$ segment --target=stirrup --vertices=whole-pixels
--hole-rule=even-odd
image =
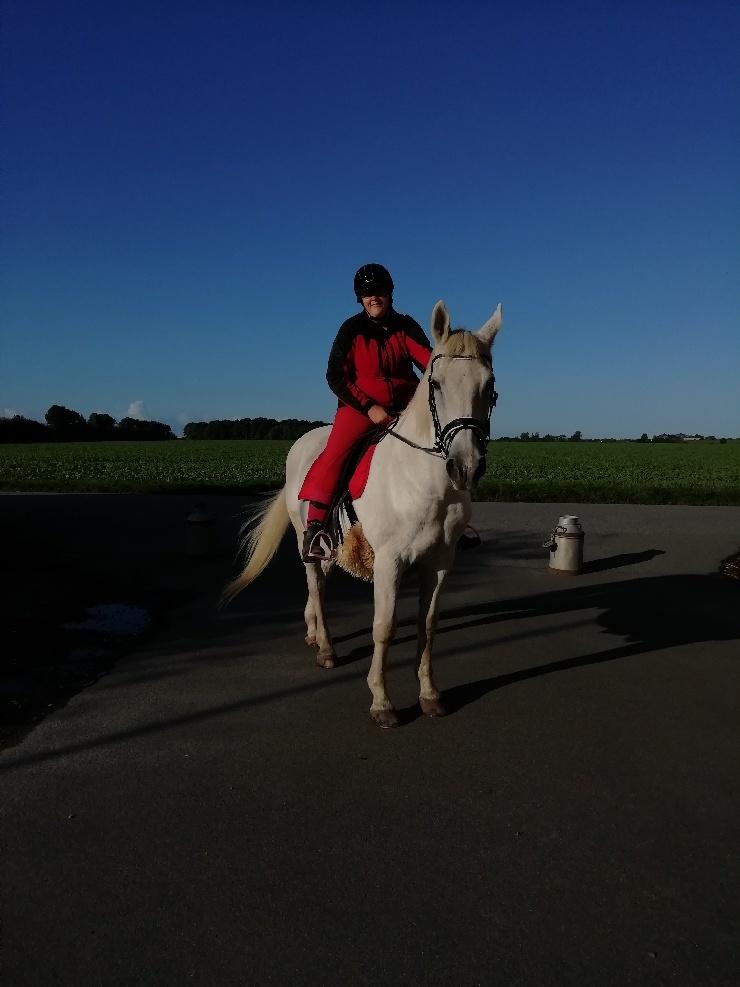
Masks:
[[[471,525],[467,525],[463,533],[460,537],[458,543],[458,548],[463,551],[478,547],[483,542],[477,531]]]
[[[303,561],[308,563],[315,562],[330,561],[335,555],[333,541],[328,531],[319,522],[310,522],[304,533],[302,556]]]

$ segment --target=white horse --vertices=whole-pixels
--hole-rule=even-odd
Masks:
[[[495,398],[491,348],[502,321],[501,305],[479,331],[451,330],[449,315],[442,300],[434,306],[431,326],[435,347],[424,375],[410,404],[375,450],[363,494],[353,502],[359,523],[347,532],[337,562],[353,574],[374,579],[373,657],[367,681],[372,694],[371,716],[380,727],[396,727],[399,721],[385,687],[385,659],[394,634],[397,593],[403,572],[415,565],[419,579],[418,639],[417,651],[420,707],[430,717],[446,713],[432,677],[431,654],[441,589],[452,567],[458,541],[471,516],[471,488],[484,469],[490,415]],[[328,425],[308,432],[293,445],[286,460],[286,486],[251,516],[249,533],[245,536],[246,564],[241,574],[224,590],[227,601],[253,581],[271,560],[291,521],[294,527],[300,553],[305,525],[305,507],[297,497],[307,471],[327,441]],[[324,668],[334,667],[335,656],[324,610],[325,581],[334,563],[306,563],[308,599],[305,611],[307,645],[318,646],[317,663]]]

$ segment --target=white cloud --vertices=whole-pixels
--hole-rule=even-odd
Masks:
[[[11,418],[17,415],[23,414],[21,412],[12,408],[3,408],[0,417]]]
[[[129,407],[126,413],[126,417],[128,417],[140,420],[144,420],[144,403],[141,399],[130,403]]]

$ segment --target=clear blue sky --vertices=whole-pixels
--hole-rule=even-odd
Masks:
[[[2,0],[2,192],[0,410],[41,419],[51,403],[122,417],[130,410],[178,426],[190,420],[263,416],[329,419],[335,406],[323,376],[330,346],[340,322],[357,310],[351,287],[355,267],[372,260],[388,265],[396,281],[395,307],[413,315],[426,327],[436,298],[445,298],[455,323],[477,329],[500,299],[506,317],[494,351],[500,403],[494,418],[494,435],[531,431],[626,436],[670,430],[740,436],[740,7],[736,2],[440,3],[252,3],[235,0],[130,0],[114,3],[47,0]]]

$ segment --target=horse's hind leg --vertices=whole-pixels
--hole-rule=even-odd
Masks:
[[[419,571],[419,604],[417,625],[418,635],[417,645],[418,675],[420,686],[419,704],[423,713],[429,716],[438,716],[445,715],[446,711],[440,700],[440,695],[433,681],[431,659],[431,654],[438,613],[440,593],[447,575],[447,570],[428,567],[421,567]]]
[[[308,590],[308,599],[304,613],[306,621],[307,632],[305,640],[307,644],[318,647],[316,662],[319,666],[326,668],[334,668],[336,657],[325,617],[324,607],[326,576],[320,564],[312,563],[305,564]]]

